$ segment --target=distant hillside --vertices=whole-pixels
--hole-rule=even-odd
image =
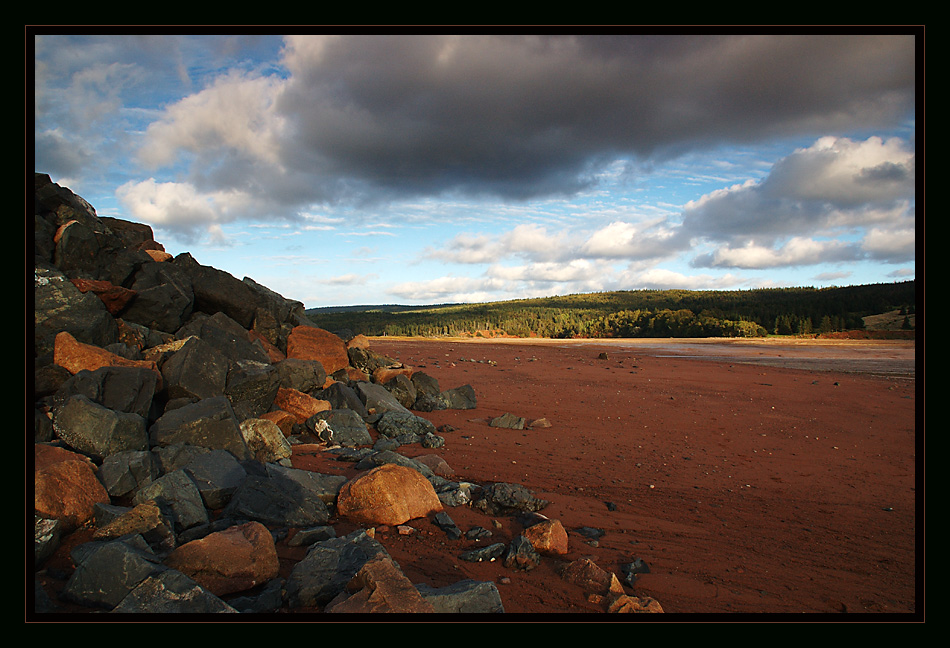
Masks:
[[[472,304],[450,304],[435,306],[363,306],[309,309],[305,314],[318,325],[329,330],[347,330],[368,335],[419,336],[533,336],[559,338],[586,337],[747,337],[771,335],[807,335],[865,328],[865,318],[893,311],[914,314],[916,309],[915,281],[817,289],[809,287],[736,291],[639,290],[596,293]]]

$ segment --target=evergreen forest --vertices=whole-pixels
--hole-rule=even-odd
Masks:
[[[430,306],[361,306],[316,308],[307,310],[307,314],[314,323],[324,329],[373,336],[502,336],[564,338],[760,337],[770,335],[800,335],[805,336],[864,329],[863,317],[898,310],[909,315],[916,312],[915,280],[904,282],[828,288],[779,288],[730,291],[651,290],[618,291],[470,304],[450,304]]]

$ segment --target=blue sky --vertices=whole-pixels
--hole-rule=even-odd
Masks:
[[[99,214],[148,223],[169,253],[190,252],[198,262],[248,277],[310,307],[359,304],[421,304],[491,300],[642,288],[726,289],[863,284],[916,278],[916,48],[915,33],[699,34],[369,34],[63,34],[34,29],[34,119],[35,169],[90,201]]]

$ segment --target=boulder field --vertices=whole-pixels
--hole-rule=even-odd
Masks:
[[[306,317],[303,305],[256,283],[198,263],[188,252],[171,257],[146,225],[99,216],[85,200],[37,172],[34,199],[34,365],[33,369],[34,599],[30,616],[88,612],[129,613],[503,613],[505,606],[494,583],[466,579],[440,589],[410,582],[374,536],[376,527],[399,527],[412,520],[427,519],[452,538],[462,534],[450,517],[452,507],[471,507],[488,515],[520,515],[526,520],[524,533],[509,543],[496,543],[458,556],[459,561],[501,560],[512,569],[528,572],[546,557],[567,554],[565,528],[541,513],[547,503],[520,484],[455,482],[434,461],[446,438],[423,414],[442,409],[473,409],[478,399],[471,384],[444,390],[433,376],[373,351],[364,336],[323,330]],[[605,612],[663,611],[655,600],[628,596],[616,576],[585,559],[566,564],[563,576],[601,598]],[[302,445],[357,467],[352,479],[293,467],[293,446]],[[281,540],[306,549],[306,555],[283,574],[276,547]],[[433,450],[427,461],[408,458],[398,450],[412,443]],[[348,532],[338,535],[336,523],[346,519]]]

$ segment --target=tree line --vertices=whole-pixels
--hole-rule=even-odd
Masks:
[[[784,288],[725,291],[651,290],[618,291],[483,303],[400,308],[367,306],[356,309],[309,309],[307,314],[315,324],[329,330],[348,330],[355,334],[401,336],[458,336],[503,334],[524,337],[533,336],[554,338],[657,337],[754,337],[770,335],[811,335],[864,328],[863,317],[899,309],[914,312],[916,300],[915,281],[826,288]]]

